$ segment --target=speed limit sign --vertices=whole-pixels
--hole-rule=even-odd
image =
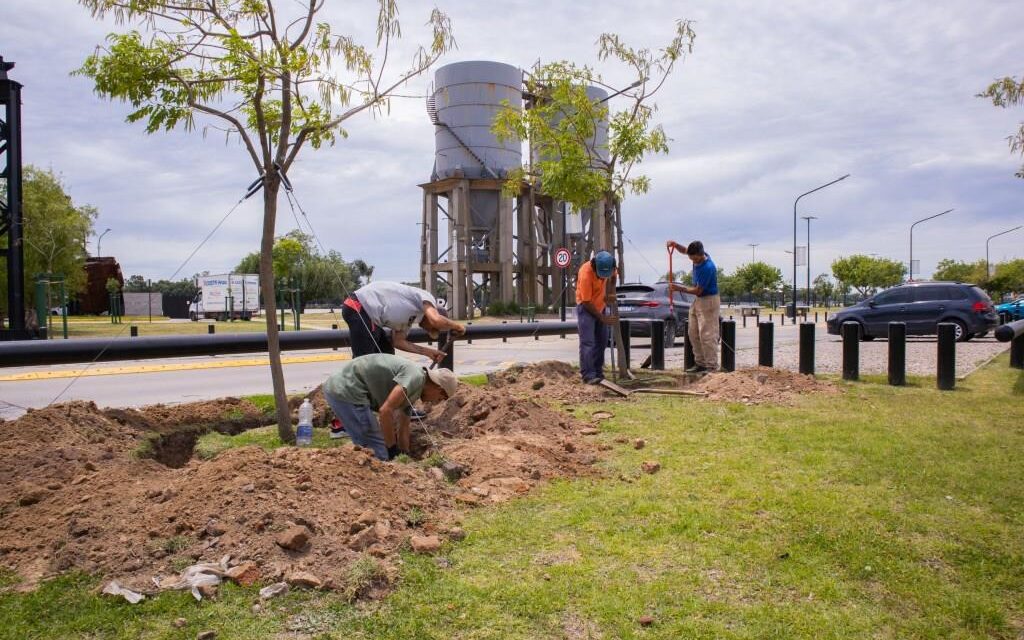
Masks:
[[[571,260],[571,255],[569,251],[565,248],[559,248],[555,254],[555,264],[560,268],[564,269],[570,264]]]

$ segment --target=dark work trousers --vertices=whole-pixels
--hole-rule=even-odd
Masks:
[[[600,319],[591,314],[583,305],[577,305],[576,312],[579,335],[579,354],[581,375],[584,381],[604,378],[603,370],[604,366],[604,351],[608,344],[609,337],[608,326],[602,323]]]
[[[365,355],[380,353],[395,353],[390,337],[381,327],[374,326],[364,310],[358,312],[348,306],[342,306],[342,316],[349,328],[351,345],[352,357],[356,358]]]

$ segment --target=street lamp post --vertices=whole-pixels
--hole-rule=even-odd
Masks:
[[[954,209],[950,209],[940,213],[921,219],[913,223],[910,228],[910,239],[909,248],[910,256],[908,274],[908,281],[913,281],[913,230],[916,225],[922,222],[936,218],[954,211]]]
[[[985,260],[986,272],[986,278],[990,277],[989,243],[991,239],[1002,235],[1007,234],[1022,228],[1023,224],[1015,227],[998,233],[991,236],[987,238],[986,243],[986,256]]]
[[[814,219],[818,219],[816,216],[810,215],[808,216],[801,216],[807,223],[807,247],[806,252],[807,274],[806,304],[810,308],[811,296],[810,292],[811,286],[810,250],[810,222]]]
[[[797,277],[797,254],[796,250],[797,244],[797,205],[800,199],[805,196],[825,188],[846,179],[851,174],[847,174],[841,177],[802,194],[798,196],[794,202],[793,213],[793,276],[792,280],[793,290],[793,306],[792,310],[794,319],[796,315],[797,297],[796,279]]]
[[[756,261],[755,254],[755,250],[758,245],[759,247],[759,244],[755,243],[749,243],[748,246],[750,246],[752,250],[752,263]]]
[[[97,258],[101,257],[101,250],[100,252],[102,238],[112,229],[108,228],[97,238]]]

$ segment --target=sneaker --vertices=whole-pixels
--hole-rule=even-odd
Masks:
[[[707,368],[703,366],[699,365],[695,365],[691,367],[686,369],[685,368],[685,373],[692,374],[703,373],[707,372]]]
[[[411,408],[408,413],[410,418],[416,420],[421,420],[425,418],[429,415],[428,412],[415,408]]]
[[[349,436],[343,427],[336,429],[332,428],[329,435],[330,439],[337,439],[348,438]]]

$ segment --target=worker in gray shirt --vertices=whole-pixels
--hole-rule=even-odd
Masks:
[[[349,328],[353,358],[378,353],[394,354],[396,349],[425,356],[437,362],[444,358],[444,352],[427,346],[413,344],[407,340],[407,331],[417,324],[436,340],[441,332],[448,331],[459,337],[465,333],[465,328],[462,324],[449,320],[438,308],[436,299],[425,290],[394,282],[379,281],[367,284],[348,296],[343,305],[342,316]]]
[[[379,460],[389,460],[400,452],[411,453],[410,419],[406,410],[420,398],[427,404],[442,401],[455,395],[459,383],[450,369],[438,368],[429,370],[407,359],[389,354],[370,354],[342,364],[339,370],[328,378],[323,385],[323,393],[328,404],[343,423],[345,431],[354,444],[371,449]],[[343,437],[332,430],[331,437]],[[378,412],[379,420],[374,416],[373,411]]]

